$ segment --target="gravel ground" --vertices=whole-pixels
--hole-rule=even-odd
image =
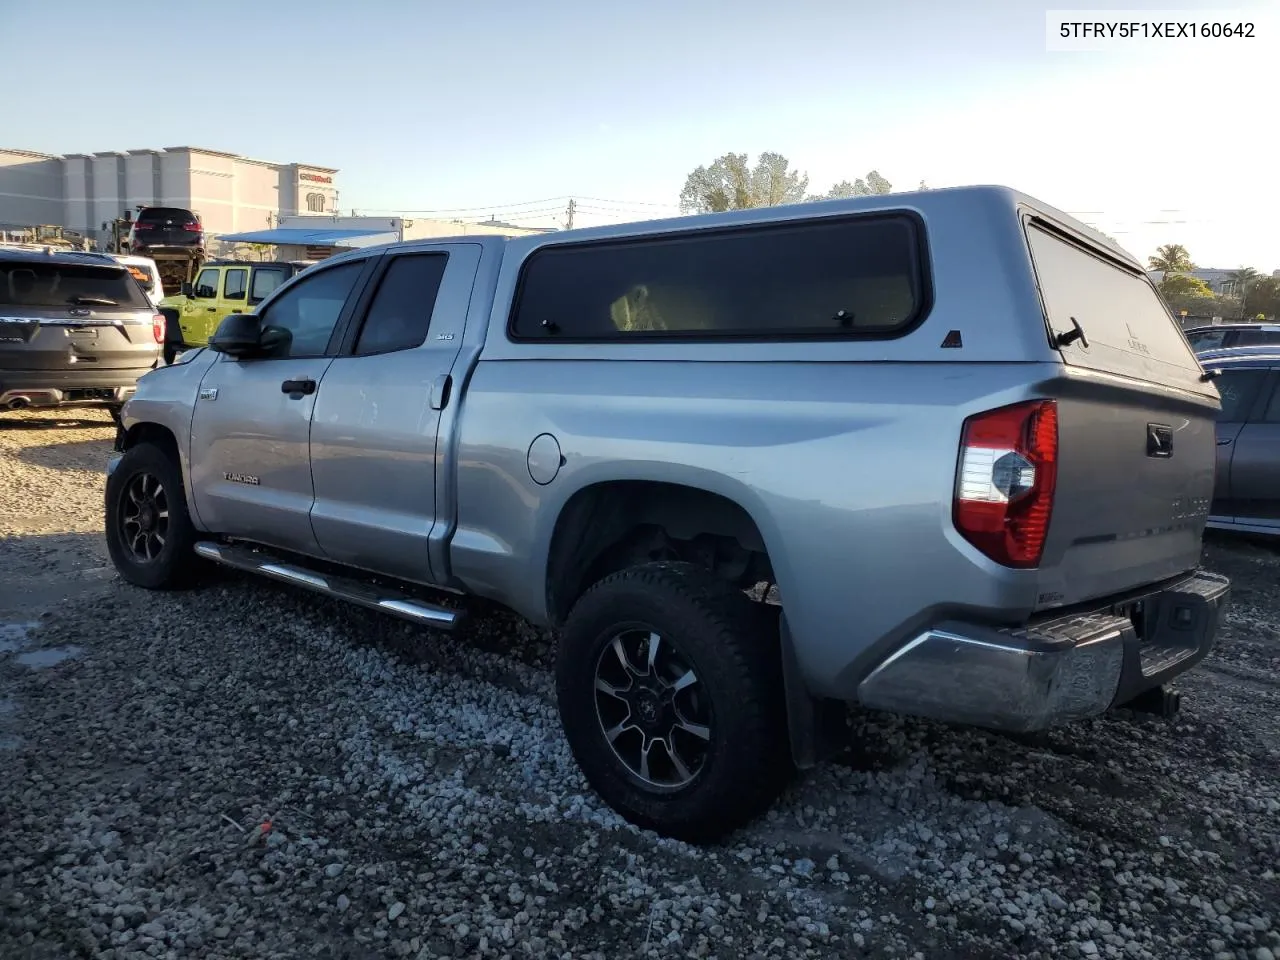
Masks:
[[[1042,736],[1017,738],[876,715],[854,716],[850,753],[799,780],[771,815],[718,848],[697,849],[630,828],[589,793],[559,732],[549,673],[550,638],[509,616],[487,616],[465,642],[271,584],[228,577],[197,591],[159,596],[124,586],[110,570],[100,538],[101,471],[113,432],[104,414],[66,420],[33,414],[0,418],[0,622],[0,958],[134,957],[309,958],[453,957],[982,957],[1273,958],[1280,955],[1280,775],[1279,549],[1227,539],[1210,541],[1206,563],[1236,580],[1219,652],[1183,682],[1183,713],[1173,722],[1117,714]]]

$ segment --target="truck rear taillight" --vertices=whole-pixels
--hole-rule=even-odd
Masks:
[[[1007,567],[1034,568],[1041,560],[1051,517],[1056,480],[1058,449],[1057,403],[1053,400],[1039,400],[1009,406],[970,417],[965,420],[953,504],[953,522],[961,535],[989,558]]]
[[[158,313],[153,315],[153,336],[156,343],[163,343],[165,338],[166,328],[166,319],[164,314]]]

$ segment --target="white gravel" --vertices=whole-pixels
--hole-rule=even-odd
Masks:
[[[1183,682],[1184,712],[1174,723],[1118,715],[1037,737],[1015,738],[884,716],[853,717],[850,753],[803,778],[768,817],[718,848],[695,849],[629,827],[588,791],[559,731],[548,671],[551,639],[510,616],[488,616],[469,640],[442,636],[271,584],[230,577],[197,591],[159,596],[123,586],[109,570],[99,537],[103,466],[113,432],[104,414],[62,426],[48,414],[0,418],[0,617],[0,957],[15,957],[701,957],[1213,957],[1263,960],[1280,954],[1280,775],[1279,549],[1215,539],[1206,560],[1237,583],[1219,653]]]

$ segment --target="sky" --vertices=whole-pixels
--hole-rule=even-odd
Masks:
[[[337,167],[340,209],[555,225],[570,197],[578,200],[577,225],[673,215],[687,173],[727,152],[777,151],[809,175],[813,193],[876,169],[898,188],[1001,182],[1082,217],[1143,258],[1162,243],[1183,243],[1200,266],[1280,270],[1276,66],[1280,59],[1280,0],[1186,3],[1178,18],[1256,22],[1253,39],[1120,42],[1096,53],[1047,50],[1046,9],[1098,9],[1102,3],[924,0],[882,2],[635,0],[386,0],[286,2],[226,0],[205,4],[85,0],[0,0],[0,57],[13,94],[15,78],[31,78],[21,96],[6,96],[0,146],[59,154],[194,145],[270,160]],[[1108,18],[1169,20],[1167,4],[1128,0]]]

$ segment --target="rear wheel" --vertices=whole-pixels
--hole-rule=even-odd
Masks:
[[[193,549],[198,536],[189,516],[179,465],[168,452],[155,444],[145,443],[129,449],[108,479],[106,493],[106,537],[109,553],[116,568],[124,579],[133,584],[151,589],[170,589],[188,584],[201,565]]]
[[[660,562],[633,567],[606,578],[586,592],[572,610],[560,640],[556,666],[557,699],[570,747],[590,784],[606,802],[630,822],[691,843],[712,841],[763,813],[785,785],[789,771],[785,712],[780,684],[776,627],[740,591],[693,564]]]

